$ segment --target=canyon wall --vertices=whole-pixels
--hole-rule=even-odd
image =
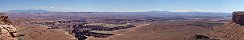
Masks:
[[[236,24],[244,25],[244,12],[238,11],[234,12],[233,11],[232,18],[233,22],[238,23]]]

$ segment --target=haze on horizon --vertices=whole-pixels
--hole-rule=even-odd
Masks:
[[[0,11],[17,10],[37,9],[52,11],[69,12],[133,12],[150,11],[171,11],[182,12],[191,11],[216,12],[227,12],[229,13],[235,11],[239,11],[244,10],[244,5],[242,5],[244,1],[244,0],[0,0]]]

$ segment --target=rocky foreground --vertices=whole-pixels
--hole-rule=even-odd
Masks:
[[[5,16],[4,13],[0,13],[0,40],[17,40],[16,36],[17,38],[16,31],[16,27],[13,26],[12,23],[8,18],[8,16]]]

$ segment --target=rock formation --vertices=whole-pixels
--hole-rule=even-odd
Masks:
[[[0,13],[0,40],[17,40],[16,37],[16,29],[12,24],[10,20],[8,20],[8,16],[5,16],[4,13]]]
[[[244,23],[244,11],[235,11],[237,12],[233,12],[232,20],[231,21],[226,23],[225,25],[213,27],[212,29],[207,32],[203,33],[200,35],[195,35],[188,38],[185,40],[244,40],[244,25],[243,27]]]
[[[232,18],[233,22],[238,23],[236,24],[244,25],[244,20],[243,22],[244,18],[244,12],[240,11],[235,11],[237,12],[233,12],[233,17]]]
[[[212,39],[217,40],[244,40],[244,25],[243,27],[244,23],[244,12],[240,11],[235,11],[237,12],[233,12],[232,21],[226,23],[225,25],[213,27],[211,30],[200,35],[202,35],[209,38],[207,39],[209,40],[214,40]]]

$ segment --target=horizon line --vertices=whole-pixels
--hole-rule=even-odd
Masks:
[[[140,11],[53,11],[49,10],[45,10],[43,11],[56,12],[212,12],[210,11],[171,11],[163,10],[165,11],[161,10],[154,10]],[[26,10],[44,10],[42,9],[23,9]],[[5,10],[3,11],[4,10],[0,11],[0,12],[4,12],[13,11],[11,10]],[[216,13],[233,13],[231,12],[213,12]],[[233,12],[235,12],[234,10]]]

